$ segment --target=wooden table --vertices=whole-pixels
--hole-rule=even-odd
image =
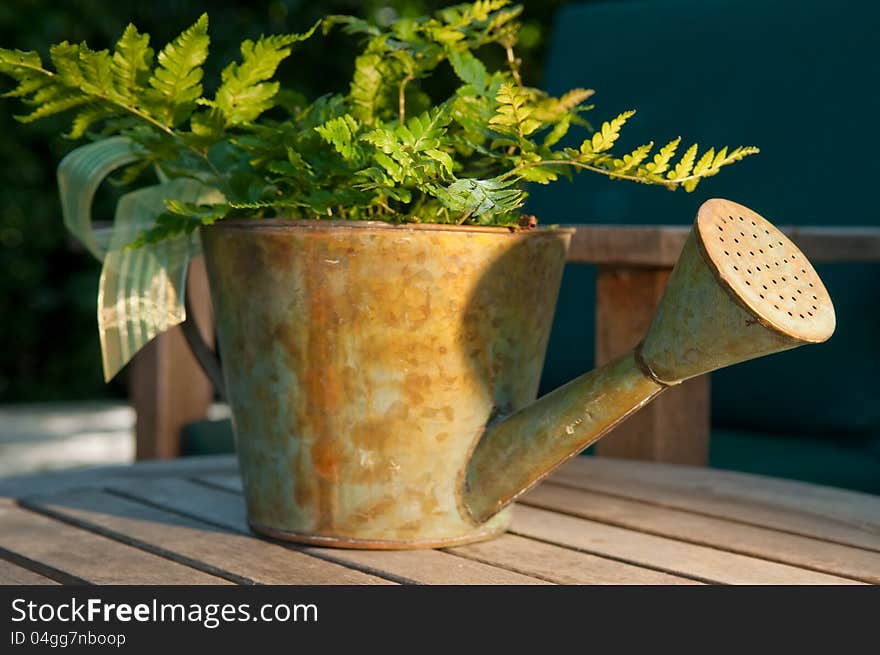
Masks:
[[[443,550],[381,552],[302,547],[257,538],[248,532],[235,460],[226,455],[0,480],[0,583],[195,584],[548,584],[688,584],[711,583],[754,584],[844,584],[880,582],[880,497],[772,478],[692,467],[601,458],[575,458],[519,503],[511,532],[497,540]]]

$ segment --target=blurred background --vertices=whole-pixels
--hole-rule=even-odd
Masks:
[[[526,82],[557,94],[577,85],[596,89],[597,123],[631,107],[639,109],[621,146],[678,137],[715,145],[759,145],[763,153],[726,170],[688,195],[579,175],[575,182],[534,189],[529,208],[545,223],[689,224],[702,200],[719,195],[746,204],[779,225],[878,226],[878,212],[870,194],[879,167],[872,158],[880,143],[873,119],[880,109],[872,35],[880,24],[880,11],[867,1],[611,0],[600,1],[526,0],[519,52]],[[0,475],[52,467],[131,460],[134,452],[131,434],[134,414],[127,404],[126,375],[104,385],[94,313],[100,264],[77,247],[62,227],[54,170],[65,153],[77,145],[59,136],[67,126],[63,117],[25,126],[13,121],[21,105],[0,102],[0,350]],[[880,386],[875,378],[880,328],[876,263],[820,266],[838,310],[839,331],[827,346],[798,350],[713,375],[713,429],[709,464],[880,493]],[[423,14],[452,3],[433,0],[275,0],[184,2],[4,0],[0,6],[0,46],[47,53],[49,43],[86,40],[94,48],[111,47],[129,21],[151,34],[154,47],[167,42],[205,11],[210,12],[212,44],[205,84],[219,78],[219,68],[237,55],[240,40],[266,33],[301,30],[326,13],[351,13],[385,25],[397,17]],[[592,337],[595,273],[587,267],[567,270],[543,382],[548,390],[593,366]],[[305,43],[280,71],[280,77],[311,97],[347,86],[357,45],[336,32]],[[119,190],[107,188],[98,201],[95,218],[109,218]],[[224,409],[215,407],[213,417],[222,420]]]

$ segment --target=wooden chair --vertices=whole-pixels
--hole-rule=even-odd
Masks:
[[[596,314],[595,361],[601,364],[635,346],[646,331],[690,228],[683,226],[638,226],[578,225],[568,256],[569,264],[588,264],[598,266]],[[133,361],[129,377],[130,399],[137,412],[136,438],[138,459],[167,459],[180,455],[180,432],[186,424],[203,419],[214,397],[214,389],[192,356],[180,326],[154,339]],[[708,459],[710,419],[710,376],[702,376],[668,391],[597,444],[598,455],[686,464],[705,465]],[[880,261],[880,228],[826,228],[805,227],[783,229],[814,263]],[[207,342],[213,344],[213,321],[206,273],[202,259],[192,265],[188,287],[197,324]]]

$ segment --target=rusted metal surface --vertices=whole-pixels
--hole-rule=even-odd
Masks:
[[[617,424],[655,398],[665,388],[644,374],[637,365],[634,353],[630,352],[582,376],[544,396],[534,403],[489,429],[468,464],[464,494],[464,504],[475,520],[481,521],[493,515],[546,476],[559,465],[603,436]]]
[[[834,307],[820,279],[802,253],[778,230],[753,211],[730,201],[715,199],[703,204],[643,343],[633,351],[585,375],[540,399],[533,405],[488,428],[467,467],[464,505],[477,521],[487,520],[560,464],[608,432],[611,427],[651,401],[664,387],[725,366],[829,338],[835,327]]]
[[[467,459],[491,416],[520,410],[535,400],[570,233],[565,230],[533,230],[513,234],[505,230],[328,222],[262,221],[221,223],[203,231],[228,398],[231,407],[250,523],[257,530],[273,536],[350,547],[439,547],[486,538],[503,530],[510,519],[507,511],[478,526],[462,508],[460,494]]]

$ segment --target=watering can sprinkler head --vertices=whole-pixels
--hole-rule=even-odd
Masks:
[[[727,200],[711,199],[700,207],[693,229],[683,249],[645,339],[637,351],[639,361],[649,375],[664,385],[676,384],[688,378],[726,366],[809,343],[824,342],[835,330],[835,313],[830,297],[812,266],[794,244],[774,226],[750,209]]]
[[[724,199],[712,199],[701,205],[694,225],[673,271],[646,337],[634,350],[544,396],[531,405],[489,426],[476,446],[465,473],[461,502],[464,510],[479,524],[487,520],[561,464],[606,434],[619,422],[650,402],[666,388],[703,373],[765,355],[829,339],[835,328],[834,308],[827,291],[810,263],[792,242],[768,221],[742,205]]]

